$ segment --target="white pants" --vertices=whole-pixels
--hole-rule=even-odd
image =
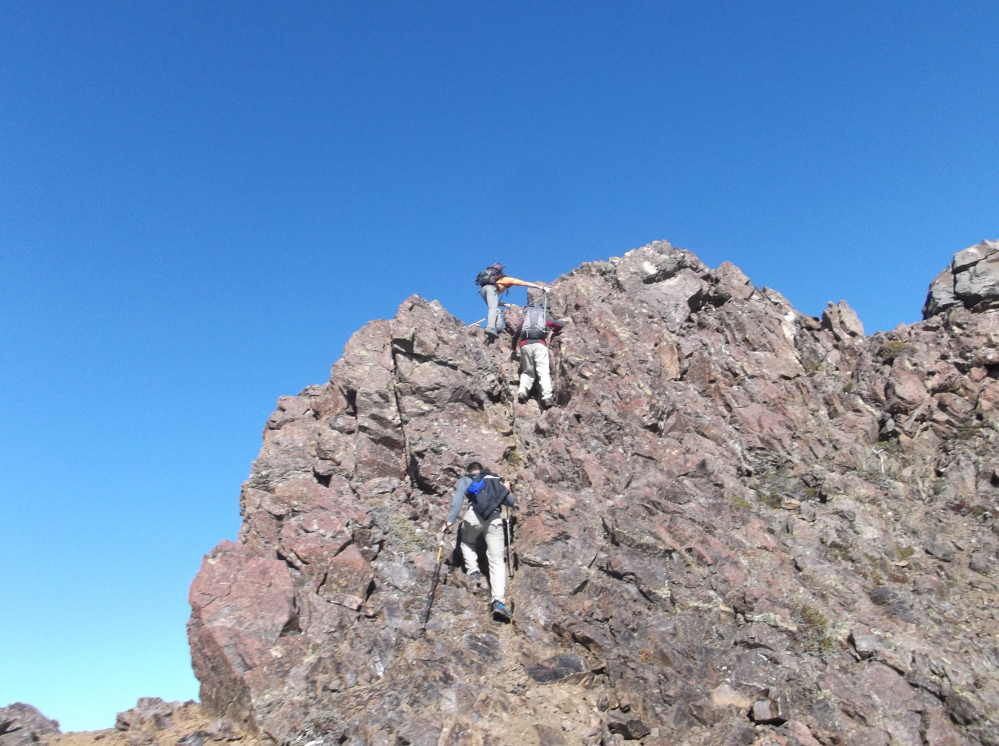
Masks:
[[[488,564],[490,586],[493,600],[504,602],[506,582],[505,551],[505,540],[502,518],[497,518],[491,521],[487,525],[480,522],[473,509],[469,508],[465,514],[460,533],[462,553],[466,571],[478,570],[478,558],[476,546],[480,537],[485,533],[486,553]]]
[[[549,351],[547,345],[543,342],[532,342],[519,347],[521,370],[518,396],[528,397],[537,378],[540,387],[542,400],[549,402],[553,396],[549,362]]]

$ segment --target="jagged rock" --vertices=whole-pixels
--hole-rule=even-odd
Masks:
[[[241,498],[243,522],[237,542],[223,542],[207,556],[191,589],[190,648],[206,707],[277,743],[617,743],[647,728],[642,742],[680,744],[825,743],[922,743],[928,733],[983,744],[999,740],[999,665],[993,647],[999,595],[988,566],[995,556],[999,423],[999,317],[956,304],[944,315],[868,337],[850,306],[831,303],[820,320],[798,313],[778,291],[755,288],[733,264],[708,269],[691,253],[659,241],[605,262],[586,263],[553,283],[552,312],[574,320],[551,345],[558,406],[546,411],[514,401],[517,361],[434,302],[411,296],[391,319],[369,323],[351,338],[328,383],[279,400]],[[434,564],[435,534],[462,466],[474,457],[504,475],[521,504],[513,528],[515,624],[497,627],[451,555],[424,635],[420,622]]]
[[[969,559],[969,568],[983,575],[988,575],[991,571],[995,563],[983,552],[977,552]]]
[[[0,708],[0,746],[29,746],[43,742],[47,736],[60,733],[58,721],[48,719],[33,706],[18,702]]]
[[[196,702],[165,702],[158,698],[140,698],[135,707],[118,714],[114,728],[89,732],[73,732],[47,735],[38,742],[51,746],[204,746],[215,743],[237,743],[241,746],[264,746],[270,739],[263,740],[240,729],[231,722],[208,713]]]
[[[122,731],[135,730],[164,730],[172,727],[171,716],[180,703],[168,703],[159,698],[139,698],[136,707],[117,714],[115,728]]]
[[[943,541],[931,540],[926,543],[925,549],[926,553],[944,562],[951,562],[955,556],[955,551],[951,542]]]
[[[587,670],[584,660],[579,655],[559,655],[526,667],[528,675],[534,680],[540,683],[548,683],[558,681],[583,672]]]
[[[923,714],[923,721],[921,733],[923,743],[935,746],[964,746],[970,742],[962,736],[960,732],[953,724],[942,709],[933,709]]]
[[[786,720],[777,701],[769,698],[758,700],[753,703],[750,715],[753,722],[760,724],[782,724]]]
[[[999,299],[999,241],[987,240],[955,253],[949,268],[940,273],[931,283],[923,310],[923,317],[927,318],[959,305],[970,308],[994,306]]]
[[[844,300],[837,303],[829,302],[821,317],[822,328],[831,331],[836,340],[841,342],[848,341],[854,338],[861,338],[865,335],[862,323],[854,310]]]
[[[650,733],[650,730],[646,724],[640,720],[633,718],[625,721],[616,721],[608,723],[608,728],[612,733],[621,735],[625,741],[632,740],[640,740]]]

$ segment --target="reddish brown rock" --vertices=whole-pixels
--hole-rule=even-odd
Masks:
[[[264,741],[241,730],[232,723],[208,712],[196,702],[165,702],[158,698],[139,698],[135,707],[118,714],[115,728],[96,731],[85,731],[56,734],[50,733],[31,743],[42,743],[46,746],[204,746],[215,743],[237,743],[241,746],[263,746]]]
[[[605,743],[748,744],[882,743],[999,741],[999,665],[994,652],[996,530],[999,319],[981,300],[869,338],[847,304],[830,304],[821,320],[800,314],[776,290],[755,288],[736,266],[706,267],[691,253],[657,242],[608,261],[587,263],[554,282],[553,312],[573,320],[551,346],[558,407],[545,411],[513,401],[518,364],[501,344],[486,347],[481,329],[467,327],[436,303],[411,296],[391,319],[370,323],[354,335],[325,384],[279,400],[242,497],[243,524],[238,543],[224,543],[209,555],[191,589],[190,645],[205,704],[265,738],[284,743]],[[461,570],[448,563],[425,635],[419,623],[434,566],[435,534],[464,463],[475,457],[506,477],[520,504],[514,530],[517,573],[510,586],[516,624],[497,627],[473,586],[455,581]]]

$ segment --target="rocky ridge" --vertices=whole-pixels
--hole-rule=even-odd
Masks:
[[[59,725],[58,721],[48,719],[33,706],[20,702],[16,702],[4,707],[0,707],[0,746],[27,746],[38,743],[48,736],[59,733]]]
[[[326,383],[280,399],[241,497],[242,528],[237,542],[223,542],[208,555],[191,589],[190,642],[204,708],[220,719],[210,739],[291,744],[704,744],[998,744],[999,738],[997,611],[999,364],[999,242],[985,242],[960,253],[930,287],[923,322],[870,336],[846,303],[830,304],[819,319],[798,313],[778,291],[756,287],[730,262],[709,269],[694,255],[661,240],[605,262],[587,263],[554,282],[554,313],[573,319],[552,347],[558,406],[545,412],[513,400],[516,365],[505,346],[484,347],[482,329],[467,327],[436,302],[412,296],[390,320],[371,322],[353,336]],[[514,626],[496,626],[485,613],[487,598],[468,587],[453,553],[425,634],[419,624],[433,567],[434,536],[463,463],[475,457],[503,474],[522,503],[515,522]]]
[[[609,261],[585,264],[554,282],[554,313],[573,319],[553,347],[558,406],[545,412],[513,401],[516,365],[505,346],[484,347],[481,329],[467,327],[436,302],[411,296],[392,319],[372,322],[353,335],[327,383],[279,400],[241,498],[243,525],[237,542],[223,542],[207,557],[191,589],[190,642],[205,706],[276,742],[302,744],[785,744],[999,744],[995,499],[999,491],[999,318],[980,289],[965,291],[964,274],[987,275],[996,245],[987,242],[957,255],[979,255],[976,265],[956,258],[950,269],[953,302],[946,297],[947,278],[934,280],[924,322],[869,336],[846,303],[830,304],[820,319],[802,315],[774,290],[757,287],[732,263],[710,269],[691,253],[657,241]],[[418,624],[433,565],[434,530],[447,509],[449,491],[463,464],[476,457],[504,474],[522,503],[515,525],[514,626],[498,627],[486,617],[484,597],[465,587],[455,554],[425,635]]]
[[[240,746],[262,746],[268,742],[242,730],[237,726],[206,711],[196,702],[167,702],[155,697],[140,697],[135,707],[117,714],[113,728],[94,731],[61,732],[58,721],[49,720],[32,706],[18,703],[0,709],[0,746],[34,746],[41,743],[47,746],[127,746],[206,746],[206,744],[238,742]]]

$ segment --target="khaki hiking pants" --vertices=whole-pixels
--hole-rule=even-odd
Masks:
[[[505,557],[505,539],[502,518],[493,519],[488,525],[481,523],[473,509],[469,508],[465,514],[460,531],[461,549],[466,571],[478,570],[478,557],[476,549],[479,539],[484,533],[489,573],[489,580],[493,600],[505,601],[506,576]]]
[[[540,388],[542,400],[549,403],[553,396],[548,347],[543,341],[527,343],[519,348],[521,371],[518,395],[523,398],[528,397],[536,379]]]

